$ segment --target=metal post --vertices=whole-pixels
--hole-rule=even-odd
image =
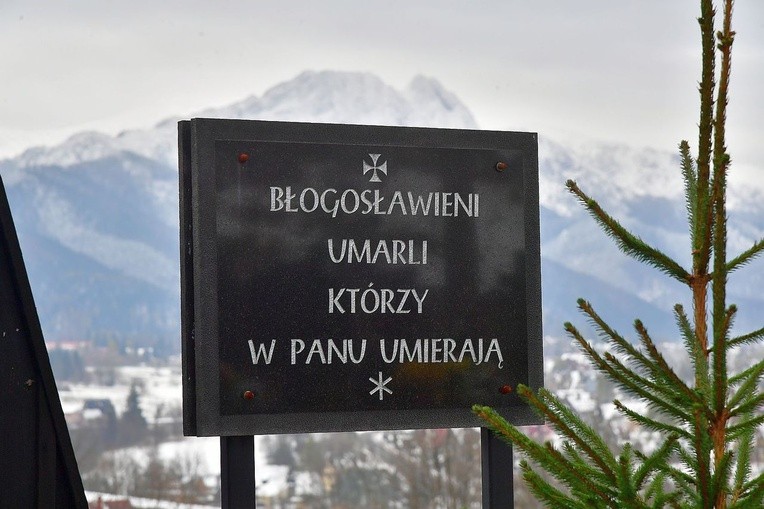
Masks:
[[[498,438],[490,429],[483,427],[481,431],[482,492],[484,509],[514,509],[513,484],[513,460],[512,447]]]
[[[221,509],[256,508],[254,441],[254,436],[222,436],[221,441]]]

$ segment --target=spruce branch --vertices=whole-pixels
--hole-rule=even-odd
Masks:
[[[730,348],[756,343],[764,339],[764,327],[755,331],[742,336],[737,337],[729,340],[726,347]]]
[[[764,393],[755,393],[745,400],[737,407],[732,409],[729,414],[731,418],[750,413],[755,412],[764,406]]]
[[[651,505],[651,509],[660,509],[668,506],[674,508],[680,508],[679,499],[680,495],[676,492],[669,493],[665,493],[664,489],[664,485],[670,477],[664,471],[660,471],[650,483],[645,492],[646,500],[653,500],[653,504]]]
[[[529,388],[521,385],[517,389],[519,395],[530,404],[543,413],[546,419],[561,433],[575,443],[578,448],[612,481],[615,479],[615,459],[607,446],[591,427],[585,424],[549,392],[543,389],[539,389],[538,394],[534,394]]]
[[[694,369],[696,389],[706,396],[711,394],[707,355],[707,351],[703,349],[682,306],[678,303],[674,309],[678,327],[683,338],[686,350],[689,352],[691,362]]]
[[[756,399],[756,390],[764,373],[764,361],[761,361],[751,369],[746,371],[747,375],[743,378],[739,379],[740,385],[735,392],[730,398],[728,403],[730,410],[730,416],[732,417],[746,410],[742,410],[737,406],[742,402],[749,402]],[[733,386],[732,379],[730,379],[730,385]],[[738,382],[737,377],[734,382]]]
[[[560,479],[567,484],[573,490],[580,493],[588,493],[596,495],[602,502],[613,507],[618,507],[612,504],[617,497],[617,492],[615,492],[612,478],[608,484],[598,483],[578,469],[571,463],[557,450],[549,442],[545,445],[548,453],[560,467],[560,473],[564,476]]]
[[[680,462],[689,473],[678,469],[676,473],[672,476],[675,477],[674,481],[686,492],[699,497],[697,493],[697,481],[699,469],[697,458],[693,456],[690,451],[683,447],[678,449],[677,454]]]
[[[754,412],[760,409],[760,407],[764,407],[764,393],[760,393],[746,400],[737,407],[732,409],[730,412],[730,417],[736,417],[741,414],[745,414],[750,412]]]
[[[608,342],[618,354],[622,355],[642,366],[642,368],[648,371],[654,371],[658,368],[628,341],[608,325],[594,309],[592,305],[587,301],[583,299],[578,299],[577,303],[579,308],[587,317],[598,333],[599,337]],[[564,328],[568,329],[569,324],[567,322]]]
[[[715,265],[712,286],[713,308],[713,349],[712,353],[714,405],[717,413],[721,414],[724,410],[726,402],[727,372],[727,350],[728,332],[734,310],[727,310],[726,305],[726,288],[727,280],[724,261],[724,257],[726,241],[726,227],[716,227],[716,233],[714,241],[716,245],[714,256]],[[724,223],[727,218],[716,218]]]
[[[667,476],[664,472],[659,472],[645,490],[645,495],[647,500],[653,500],[653,505],[650,507],[654,509],[665,506],[666,502],[663,499],[665,495],[663,489],[663,485],[666,481]]]
[[[730,273],[739,268],[745,265],[761,254],[764,249],[764,239],[760,239],[751,247],[730,261],[726,265],[726,271]]]
[[[729,382],[730,386],[735,386],[741,383],[746,383],[752,376],[756,379],[762,376],[762,374],[764,371],[764,359],[763,359],[752,366],[741,372],[729,378]]]
[[[698,224],[697,220],[698,178],[694,160],[690,152],[690,147],[688,141],[684,140],[679,145],[682,173],[685,186],[685,194],[688,223],[690,227],[691,241],[694,258],[698,256],[700,247],[698,240],[700,237],[700,233],[697,229]]]
[[[755,478],[746,483],[743,488],[743,495],[752,503],[757,501],[760,505],[746,505],[746,500],[741,501],[733,507],[759,508],[762,507],[762,500],[764,500],[764,471]]]
[[[691,421],[691,416],[677,407],[678,399],[675,394],[670,392],[666,393],[666,388],[658,385],[630,370],[611,354],[606,353],[604,358],[596,352],[575,327],[567,322],[566,329],[579,344],[583,350],[592,361],[597,369],[609,377],[627,392],[644,399],[657,409],[666,415],[673,417],[681,422]],[[662,398],[653,393],[662,393]]]
[[[737,444],[737,453],[735,475],[731,501],[733,504],[738,501],[743,493],[743,489],[745,482],[750,476],[752,472],[751,465],[751,452],[753,448],[755,439],[755,430],[751,428],[742,433]],[[749,420],[753,417],[749,414],[744,417]]]
[[[619,498],[623,501],[633,501],[637,499],[637,492],[632,483],[633,474],[632,463],[632,449],[631,444],[627,443],[623,446],[623,451],[618,460],[618,474]]]
[[[606,351],[604,358],[613,371],[618,374],[625,383],[620,383],[621,388],[628,393],[639,397],[647,401],[650,407],[659,411],[664,415],[673,417],[680,422],[687,422],[692,421],[687,407],[694,409],[695,405],[685,405],[686,401],[676,392],[672,388],[662,384],[657,384],[640,377],[630,370],[611,354]]]
[[[606,501],[612,499],[612,494],[605,493],[608,485],[595,482],[585,475],[548,443],[542,446],[525,436],[490,407],[475,405],[472,410],[501,438],[509,443],[513,443],[543,468],[565,485],[572,488],[580,484],[592,493],[596,493],[601,500]],[[602,463],[597,466],[604,472],[609,469]],[[560,421],[555,418],[556,423],[552,422],[556,429]],[[614,475],[610,472],[609,479],[612,484]],[[533,394],[529,389],[523,397]],[[565,429],[565,425],[561,424],[560,430]],[[537,400],[535,407],[539,408]],[[548,411],[545,415],[549,415]]]
[[[725,339],[725,347],[729,350],[728,340],[729,342],[729,333],[731,329],[735,316],[738,310],[737,306],[735,304],[731,304],[726,310],[723,317],[721,327],[721,332]]]
[[[759,509],[764,506],[764,482],[759,481],[760,484],[749,492],[745,494],[746,498],[730,506],[730,509]]]
[[[685,395],[689,401],[702,406],[703,400],[699,394],[686,385],[668,364],[657,348],[644,325],[640,320],[635,320],[635,328],[640,338],[641,342],[659,369],[665,380],[672,387]]]
[[[618,400],[614,400],[613,402],[617,410],[633,421],[641,425],[650,430],[660,432],[666,434],[679,436],[687,440],[692,439],[692,434],[688,432],[684,429],[670,424],[652,419],[644,415],[630,409]]]
[[[674,393],[665,393],[665,388],[660,386],[630,370],[611,354],[606,353],[604,358],[596,352],[575,327],[567,322],[566,329],[571,336],[576,339],[583,350],[592,361],[597,369],[609,377],[627,392],[646,400],[663,413],[682,421],[690,420],[690,416],[677,408],[677,402]],[[663,394],[663,398],[658,397],[646,388]]]
[[[671,455],[676,449],[678,441],[678,437],[671,433],[664,441],[662,445],[658,448],[649,456],[645,456],[637,452],[637,456],[642,460],[642,464],[635,472],[633,477],[635,486],[638,490],[642,488],[650,477],[654,475],[661,470],[661,466],[668,461]]]
[[[707,422],[703,417],[701,410],[696,410],[695,414],[694,433],[694,450],[695,454],[694,463],[696,466],[695,471],[698,479],[697,484],[700,497],[703,502],[704,507],[711,507],[712,496],[711,493],[711,478],[710,453],[712,446],[708,437],[705,432],[707,428]]]
[[[480,405],[475,405],[471,408],[475,414],[486,423],[487,427],[493,431],[500,439],[511,445],[514,444],[536,463],[554,476],[559,479],[559,472],[560,468],[549,455],[545,446],[536,442],[529,438],[508,422],[492,408]]]
[[[626,229],[616,220],[604,211],[598,203],[583,192],[574,181],[568,180],[566,184],[570,192],[577,196],[580,201],[596,221],[604,230],[607,235],[614,239],[619,248],[624,252],[634,258],[654,267],[668,275],[683,283],[687,283],[690,274],[677,262],[661,251],[652,247]]]
[[[748,419],[743,419],[738,423],[727,428],[728,437],[732,440],[736,440],[740,437],[742,433],[746,432],[750,428],[756,428],[762,424],[764,424],[764,413],[759,415]]]
[[[718,92],[713,130],[714,136],[713,146],[714,150],[714,181],[720,183],[719,187],[721,192],[725,192],[726,184],[726,175],[730,162],[726,147],[726,114],[728,103],[728,93],[731,71],[731,51],[735,36],[735,32],[731,28],[731,19],[733,0],[725,0],[724,5],[723,28],[717,33],[718,47],[721,54],[721,61]],[[715,203],[717,213],[722,212],[725,204],[724,195],[719,195]]]
[[[729,328],[734,310],[726,310],[727,265],[726,182],[730,159],[726,149],[726,117],[729,81],[731,68],[731,51],[734,35],[731,29],[732,0],[725,0],[724,5],[723,29],[719,34],[719,48],[721,55],[721,64],[720,77],[713,130],[714,135],[713,148],[713,211],[714,215],[712,292],[713,304],[713,358],[714,404],[717,415],[716,426],[713,434],[716,469],[721,469],[726,442],[725,431],[726,420],[727,374],[727,345]],[[721,487],[716,498],[720,506],[725,505],[725,489]]]
[[[715,87],[714,10],[712,0],[701,0],[701,15],[698,20],[701,30],[702,64],[701,82],[699,87],[700,101],[700,116],[698,124],[699,135],[697,165],[698,172],[697,213],[698,228],[700,235],[697,260],[694,269],[694,274],[703,274],[707,272],[710,259],[712,228],[712,206],[710,202],[711,157],[712,149],[714,91]]]
[[[566,495],[546,481],[534,471],[526,461],[522,461],[520,465],[523,477],[530,488],[532,493],[550,509],[564,508],[577,509],[590,509],[594,506],[582,503]]]
[[[590,476],[603,483],[609,482],[608,478],[599,470],[591,466],[581,454],[577,451],[575,447],[571,442],[566,440],[561,445],[562,450],[569,461],[571,463],[585,475]]]
[[[578,305],[580,310],[585,313],[600,336],[610,343],[614,350],[636,366],[638,370],[644,373],[652,375],[652,380],[655,386],[659,385],[663,382],[670,383],[666,388],[671,391],[670,381],[679,379],[671,376],[656,360],[652,360],[637,349],[633,345],[614,330],[599,316],[589,302],[579,298]],[[677,391],[672,391],[666,394],[673,397]],[[569,325],[566,324],[566,331]]]
[[[712,498],[716,501],[715,506],[716,507],[724,506],[726,499],[727,489],[732,471],[733,464],[732,459],[732,453],[727,450],[716,463],[716,466],[712,478]]]
[[[683,402],[682,398],[674,395],[664,395],[658,396],[652,392],[660,392],[664,387],[653,385],[646,385],[647,390],[622,385],[622,389],[627,393],[645,400],[649,408],[676,422],[681,423],[691,422],[692,419],[689,411],[681,406]],[[613,368],[623,376],[628,378],[627,369],[616,360],[613,363]],[[638,423],[647,423],[650,421],[642,419],[637,419]],[[672,426],[670,429],[675,432],[678,428]],[[631,415],[627,412],[624,413]]]

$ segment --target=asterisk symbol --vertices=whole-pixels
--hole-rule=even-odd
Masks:
[[[385,391],[386,392],[392,395],[393,391],[385,386],[392,380],[392,377],[387,377],[389,378],[383,380],[383,376],[381,371],[379,371],[377,379],[369,377],[369,381],[375,384],[375,388],[368,393],[371,395],[378,391],[379,395],[379,400],[383,401]]]

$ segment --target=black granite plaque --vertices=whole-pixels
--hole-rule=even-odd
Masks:
[[[535,134],[405,128],[196,119],[180,123],[184,318],[184,418],[186,434],[214,435],[464,426],[477,425],[469,409],[474,402],[495,406],[517,424],[536,420],[511,390],[519,383],[542,385],[541,362],[537,150]]]

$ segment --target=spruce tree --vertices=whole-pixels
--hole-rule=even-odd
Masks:
[[[572,180],[566,186],[623,252],[687,286],[693,302],[689,313],[679,304],[674,309],[678,330],[694,370],[693,380],[683,380],[657,347],[642,321],[634,321],[635,343],[620,335],[583,299],[577,304],[609,349],[600,354],[575,326],[567,322],[564,328],[597,370],[617,385],[623,393],[647,402],[655,418],[640,414],[616,400],[615,407],[630,420],[662,436],[661,444],[648,454],[627,443],[617,453],[610,450],[603,439],[566,405],[545,389],[518,388],[519,395],[545,418],[562,439],[560,447],[535,442],[488,407],[476,406],[472,409],[499,435],[520,449],[527,459],[521,463],[522,475],[536,497],[549,508],[663,508],[739,509],[764,507],[764,473],[754,474],[750,460],[759,426],[764,422],[764,393],[760,387],[764,372],[764,359],[742,371],[732,374],[727,357],[733,350],[763,341],[764,328],[734,338],[730,332],[737,306],[727,304],[726,289],[728,276],[764,251],[764,239],[733,258],[727,257],[726,190],[731,159],[726,150],[725,131],[732,49],[735,33],[731,28],[733,0],[723,0],[721,25],[717,31],[714,0],[701,0],[702,75],[699,88],[700,98],[699,138],[696,158],[691,155],[690,143],[683,141],[679,145],[691,244],[692,266],[687,268],[626,229]],[[537,470],[539,466],[556,480],[551,482]]]
[[[126,401],[126,408],[120,418],[119,426],[120,432],[120,437],[123,444],[130,445],[140,442],[145,438],[148,429],[148,425],[140,407],[140,397],[135,383],[132,383]]]

